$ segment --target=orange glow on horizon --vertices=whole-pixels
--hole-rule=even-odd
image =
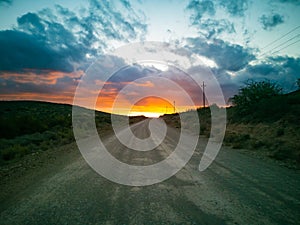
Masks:
[[[135,103],[130,110],[129,116],[142,115],[146,116],[147,117],[159,117],[160,115],[173,113],[174,111],[174,106],[168,101],[158,97],[150,96],[145,98],[144,98]]]
[[[168,88],[163,85],[152,80],[140,82],[130,82],[124,81],[116,82],[96,80],[96,84],[100,85],[104,85],[100,93],[96,88],[91,88],[88,84],[82,91],[80,106],[109,113],[132,116],[143,115],[147,117],[158,117],[164,114],[171,114],[175,112],[183,112],[190,109],[195,109],[197,106],[192,106],[184,105],[185,101],[176,91]],[[73,98],[75,93],[79,78],[83,75],[83,71],[79,71],[68,73],[57,71],[43,70],[38,74],[33,71],[28,69],[23,74],[15,73],[8,73],[2,74],[3,80],[0,85],[6,89],[0,96],[0,100],[27,100],[51,102],[58,103],[73,104]],[[139,94],[146,96],[152,93],[160,93],[164,92],[167,99],[170,99],[170,101],[154,96],[149,96],[142,99],[137,102],[132,102]],[[120,90],[127,85],[132,85],[132,91],[119,94]],[[31,83],[32,92],[20,87]],[[10,89],[9,82],[14,82],[16,88],[15,92]],[[94,109],[94,99],[89,96],[98,95]],[[176,108],[174,111],[173,101],[176,100]],[[66,77],[66,81],[62,79]],[[118,95],[118,101],[116,99]]]
[[[72,105],[73,101],[73,97],[71,93],[67,93],[58,95],[54,94],[50,94],[32,93],[24,93],[20,94],[1,94],[0,97],[0,101],[40,101],[57,103],[68,104]]]
[[[73,79],[76,79],[81,77],[84,73],[84,71],[80,70],[68,73],[68,72],[55,71],[49,70],[40,70],[40,72],[38,75],[36,72],[29,69],[27,69],[22,73],[6,72],[0,75],[3,80],[10,80],[20,84],[24,84],[28,83],[36,85],[55,85],[57,82],[57,80],[66,77]]]

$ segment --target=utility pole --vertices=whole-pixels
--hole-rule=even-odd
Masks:
[[[203,89],[202,88],[203,94],[203,108],[205,108],[205,97],[206,99],[205,94],[205,88],[206,86],[203,80],[203,85],[201,85]]]
[[[174,100],[174,106],[173,104],[174,109],[174,113],[176,113],[175,102]]]

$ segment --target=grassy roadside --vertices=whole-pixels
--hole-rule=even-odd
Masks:
[[[26,101],[2,101],[0,104],[0,165],[12,162],[21,158],[26,155],[57,148],[75,141],[72,128],[72,105],[42,102]],[[96,112],[95,120],[99,130],[106,129],[110,124],[110,114],[100,112]]]
[[[298,165],[300,165],[300,126],[299,122],[300,108],[300,90],[289,94],[277,96],[266,101],[262,101],[253,108],[253,112],[245,116],[240,116],[236,111],[235,107],[227,108],[227,128],[224,140],[224,144],[236,149],[248,149],[254,153],[261,154],[274,159]],[[0,103],[0,165],[16,161],[26,155],[57,148],[64,145],[74,142],[72,126],[72,106],[70,105],[41,102],[25,101],[4,102],[4,101]],[[200,128],[200,134],[209,137],[211,125],[210,108],[196,110],[199,116]],[[110,114],[99,112],[95,112],[95,120],[99,134],[106,133],[112,131]],[[178,128],[181,126],[179,113],[171,115],[166,115],[162,117],[169,125]],[[145,117],[129,117],[130,124],[138,122],[145,119]]]
[[[228,126],[225,138],[225,143],[235,148],[243,148],[259,152],[267,156],[278,160],[300,164],[300,126],[299,122],[300,108],[300,90],[289,94],[277,96],[258,103],[253,109],[252,113],[242,117],[238,115],[234,107],[227,109],[228,119]]]
[[[72,105],[32,101],[0,101],[0,165],[2,165],[16,161],[22,158],[26,155],[38,153],[52,149],[56,149],[60,147],[75,142],[72,126]],[[95,123],[100,137],[102,137],[113,132],[111,124],[111,114],[97,111],[95,113]],[[139,122],[147,118],[141,116],[129,117],[129,123],[131,124]],[[86,136],[86,129],[88,125],[83,118],[76,118],[81,122],[83,127],[82,132],[82,137]],[[81,108],[82,112],[82,117],[91,110]]]
[[[289,94],[277,96],[266,101],[263,101],[256,105],[252,113],[245,116],[239,116],[234,106],[226,109],[227,113],[227,125],[226,132],[223,144],[231,147],[235,149],[246,149],[255,154],[275,159],[288,164],[293,167],[299,167],[300,163],[300,110],[300,90]],[[197,110],[199,116],[200,128],[200,134],[209,137],[211,125],[210,110],[209,108]],[[162,118],[170,125],[174,127],[180,127],[179,115],[164,115]]]

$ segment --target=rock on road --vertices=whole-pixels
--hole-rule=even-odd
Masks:
[[[64,151],[48,164],[40,166],[17,178],[6,180],[6,183],[1,183],[1,205],[0,224],[299,224],[300,218],[300,172],[280,166],[272,161],[264,161],[250,155],[229,148],[223,147],[213,164],[203,172],[199,172],[198,167],[202,152],[207,142],[206,138],[200,138],[196,151],[186,166],[174,176],[162,182],[148,186],[139,187],[116,184],[99,175],[89,167],[74,144],[69,145],[68,150]],[[173,149],[177,142],[178,130],[168,127],[167,136],[157,151],[139,152],[127,149],[113,136],[109,137],[108,145],[112,145],[111,154],[124,162],[139,165],[148,165],[164,159]],[[147,138],[149,134],[148,119],[132,126],[131,130],[140,138]]]

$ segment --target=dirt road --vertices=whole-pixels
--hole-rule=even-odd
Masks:
[[[299,224],[300,218],[300,175],[299,171],[288,169],[270,161],[263,161],[248,154],[244,154],[239,151],[223,147],[214,163],[205,172],[199,172],[198,167],[202,152],[206,143],[206,139],[202,138],[199,143],[196,151],[187,165],[173,177],[161,183],[143,187],[135,187],[116,184],[100,176],[89,167],[80,154],[74,143],[59,151],[53,151],[48,163],[30,169],[19,177],[13,176],[1,183],[1,205],[0,224],[6,224]],[[172,150],[178,141],[174,140],[179,131],[168,127],[167,137],[157,151],[141,152],[128,150],[113,137],[109,137],[109,144],[114,145],[110,153],[122,161],[138,165],[147,165],[164,159]],[[134,133],[141,138],[149,137],[148,120],[135,124],[131,129]]]

